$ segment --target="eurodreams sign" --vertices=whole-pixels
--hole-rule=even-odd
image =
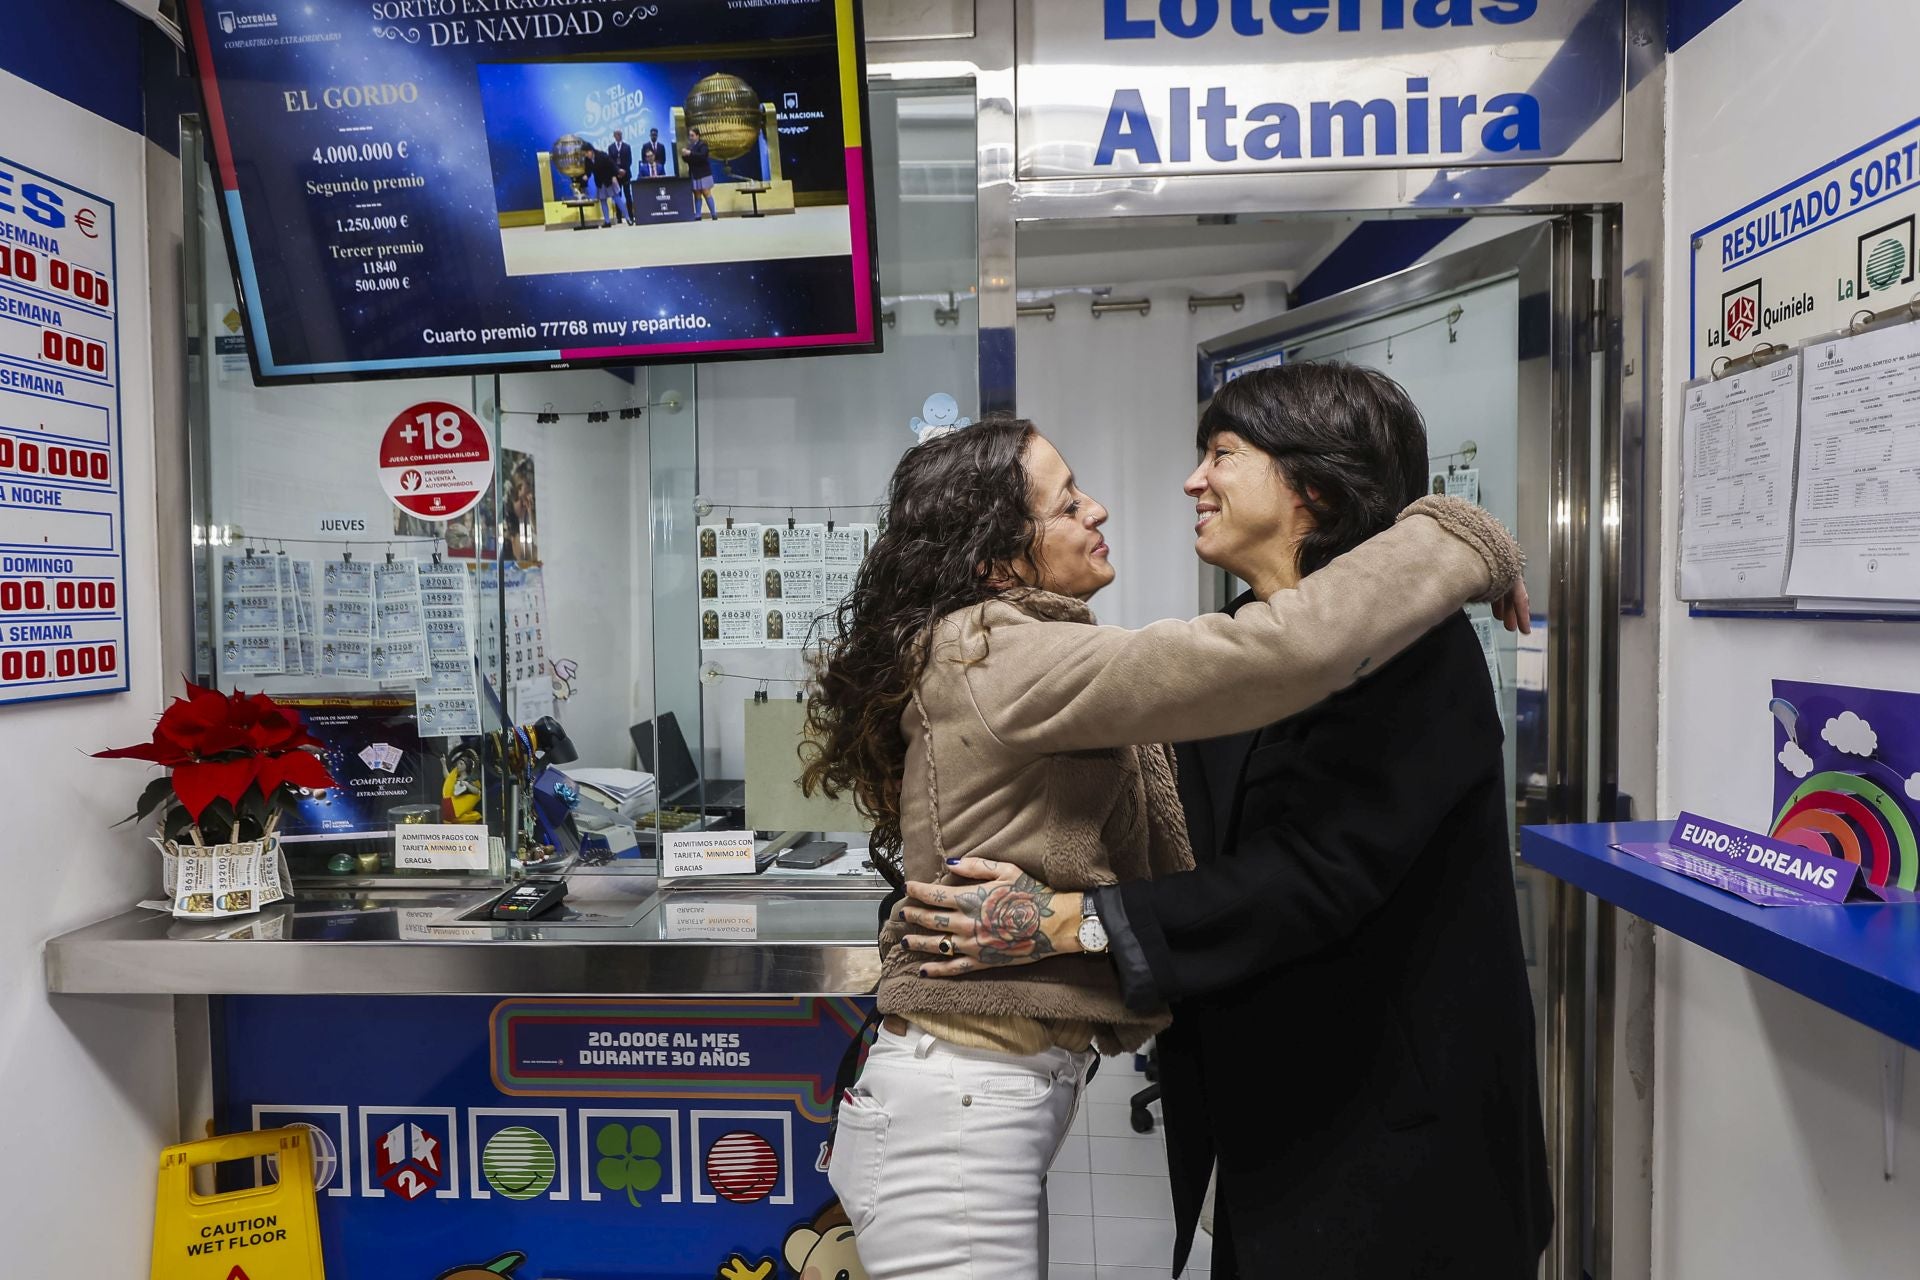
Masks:
[[[1620,158],[1621,0],[1100,0],[1099,6],[1027,0],[1019,95],[1021,177],[1314,168],[1474,165]]]

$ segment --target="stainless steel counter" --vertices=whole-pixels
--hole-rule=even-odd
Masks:
[[[496,891],[387,889],[307,893],[251,916],[216,922],[185,922],[141,908],[54,938],[45,948],[47,989],[57,993],[206,995],[259,994],[857,995],[869,993],[878,981],[877,911],[886,889],[876,881],[768,880],[661,887],[651,877],[574,876],[562,911],[543,920],[510,924],[469,919]]]

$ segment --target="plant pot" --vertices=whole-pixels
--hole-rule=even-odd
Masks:
[[[220,919],[251,913],[291,895],[290,883],[278,836],[271,833],[259,841],[213,845],[185,844],[153,838],[163,857],[165,894],[176,918],[201,920]]]

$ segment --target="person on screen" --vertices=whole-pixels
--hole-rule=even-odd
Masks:
[[[619,189],[626,199],[625,221],[636,225],[638,221],[631,194],[633,155],[631,146],[623,140],[623,130],[615,129],[613,133],[613,141],[607,152],[613,164]]]
[[[717,220],[717,211],[712,194],[714,183],[709,147],[702,138],[698,127],[689,130],[689,141],[682,149],[687,174],[690,178],[693,192],[693,209],[696,220],[700,220],[700,210],[703,199],[712,220]]]
[[[616,213],[623,217],[625,213],[625,199],[617,181],[616,169],[609,154],[587,143],[585,148],[588,170],[593,182],[594,195],[599,202],[603,228],[613,226]]]
[[[654,177],[664,176],[666,157],[666,147],[660,142],[658,128],[649,130],[649,139],[641,147],[639,161],[642,174]]]

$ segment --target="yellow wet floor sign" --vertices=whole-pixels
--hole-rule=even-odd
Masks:
[[[216,1138],[166,1148],[161,1155],[150,1280],[323,1280],[324,1272],[318,1228],[309,1131],[296,1126]],[[224,1194],[200,1195],[193,1188],[194,1167],[273,1156],[279,1180],[264,1186]]]

